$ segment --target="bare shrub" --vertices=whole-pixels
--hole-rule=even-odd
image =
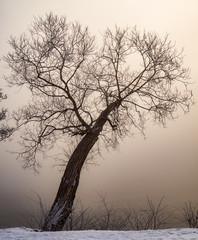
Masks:
[[[34,192],[34,196],[33,198],[28,196],[27,198],[32,202],[32,207],[27,209],[24,209],[18,213],[17,219],[19,223],[23,226],[28,227],[35,229],[42,229],[42,227],[49,211],[49,207],[48,207],[47,203],[44,202],[41,197],[38,193]]]
[[[127,217],[130,228],[134,230],[142,230],[153,229],[155,230],[161,228],[165,228],[167,221],[169,218],[171,214],[167,215],[166,211],[167,207],[163,206],[164,196],[161,198],[157,204],[154,204],[152,200],[147,196],[147,208],[138,210],[128,208],[124,208],[123,211],[124,213]]]
[[[198,205],[196,204],[193,205],[191,201],[189,199],[188,201],[184,203],[184,205],[180,210],[180,214],[181,216],[179,218],[180,221],[185,223],[186,224],[191,228],[197,228],[198,226]]]
[[[65,224],[63,229],[68,231],[83,230],[88,230],[92,229],[99,230],[137,230],[158,229],[167,227],[168,221],[171,214],[168,214],[167,208],[164,204],[164,198],[166,197],[161,197],[159,201],[155,204],[147,195],[146,204],[147,202],[147,207],[139,209],[140,210],[129,208],[121,208],[115,207],[107,200],[107,195],[100,192],[97,192],[99,200],[98,208],[94,209],[89,207],[85,207],[81,201],[77,200],[74,204],[70,215]],[[28,197],[35,205],[31,210],[25,211],[17,218],[21,225],[32,228],[41,229],[49,210],[47,203],[43,202],[39,194],[35,193],[37,199]],[[193,211],[192,205],[185,204],[185,210],[190,212],[190,206]]]

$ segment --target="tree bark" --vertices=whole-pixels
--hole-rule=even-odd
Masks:
[[[88,154],[94,145],[96,143],[104,125],[106,122],[108,116],[112,110],[119,106],[118,100],[110,104],[100,115],[96,121],[93,127],[81,140],[71,156],[68,163],[62,178],[56,197],[42,229],[44,231],[61,231],[65,223],[71,212],[76,193],[79,183],[81,170],[84,163]]]

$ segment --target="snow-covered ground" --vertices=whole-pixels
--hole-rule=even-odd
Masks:
[[[134,231],[97,231],[93,230],[87,231],[73,231],[51,232],[36,232],[31,229],[23,228],[8,228],[6,229],[0,229],[0,240],[35,240],[33,239],[40,240],[171,240],[198,240],[198,229],[190,229],[188,228],[156,230]]]

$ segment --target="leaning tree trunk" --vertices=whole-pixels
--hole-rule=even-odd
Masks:
[[[89,152],[97,141],[100,133],[101,133],[103,127],[107,120],[108,116],[112,110],[119,106],[118,100],[108,106],[100,115],[96,122],[94,126],[82,139],[77,146],[70,158],[62,178],[55,200],[47,217],[45,221],[44,225],[42,229],[44,231],[59,231],[63,228],[66,221],[72,210],[72,208],[77,189],[79,184],[80,174],[83,165]]]
[[[43,227],[43,231],[61,231],[72,209],[73,203],[79,182],[80,174],[82,167],[87,156],[89,152],[97,140],[98,138],[98,134],[88,133],[81,141],[70,158],[67,166],[61,181],[57,195],[48,216]]]

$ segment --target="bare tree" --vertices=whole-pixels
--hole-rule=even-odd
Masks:
[[[183,206],[180,210],[181,215],[180,220],[183,220],[181,221],[187,223],[190,228],[197,228],[198,226],[198,206],[197,204],[193,205],[191,201],[189,199],[186,203],[185,201],[184,208]]]
[[[0,141],[1,141],[9,137],[10,137],[10,136],[13,132],[14,129],[4,124],[3,123],[0,127]],[[6,119],[6,114],[7,110],[3,108],[2,110],[1,108],[0,115],[0,121],[2,121]],[[2,93],[2,89],[0,89],[0,101],[7,98],[7,96]]]
[[[35,229],[42,229],[42,227],[44,223],[46,218],[49,211],[49,206],[44,202],[39,194],[35,192],[33,192],[35,196],[31,197],[27,196],[27,199],[31,201],[32,205],[32,207],[29,211],[29,206],[28,209],[26,211],[23,205],[23,209],[17,210],[19,211],[17,215],[17,221],[24,226],[29,227]],[[29,205],[29,203],[27,204]]]
[[[99,208],[99,212],[97,215],[97,219],[95,229],[102,230],[120,230],[125,228],[126,226],[127,228],[128,221],[128,217],[125,213],[124,215],[122,209],[112,207],[111,205],[110,207],[107,201],[107,194],[104,194],[100,192],[98,192],[98,195],[102,204],[103,205]]]
[[[128,220],[127,216],[123,212],[121,208],[115,208],[111,206],[107,200],[107,194],[104,194],[100,192],[97,192],[99,197],[99,205],[97,208],[93,209],[89,208],[85,208],[81,202],[82,201],[76,201],[73,206],[72,211],[69,217],[66,222],[64,229],[71,230],[85,230],[89,229],[104,230],[122,230],[126,228],[128,224]]]
[[[50,13],[44,18],[40,17],[35,19],[27,34],[22,34],[19,38],[11,37],[9,43],[12,49],[4,59],[12,70],[11,74],[7,79],[11,86],[27,86],[32,94],[32,102],[14,112],[13,117],[16,121],[17,127],[23,129],[22,144],[25,150],[18,155],[23,159],[24,167],[31,167],[36,170],[40,166],[37,155],[51,148],[58,140],[64,139],[65,148],[75,139],[72,144],[76,143],[74,150],[69,159],[58,190],[57,195],[42,230],[52,231],[61,230],[71,211],[76,192],[79,182],[81,170],[90,151],[94,147],[96,142],[105,143],[106,147],[116,147],[119,139],[124,137],[135,128],[142,132],[144,131],[144,124],[148,116],[152,116],[155,122],[165,125],[167,119],[175,118],[175,112],[179,106],[186,112],[189,110],[192,94],[187,88],[189,75],[188,70],[182,67],[182,53],[176,51],[173,44],[169,41],[167,36],[162,39],[156,34],[147,32],[141,33],[135,28],[121,29],[117,27],[112,31],[107,29],[103,35],[103,44],[101,48],[96,47],[95,38],[89,34],[88,28],[83,28],[78,22],[71,23],[64,17],[59,17]]]
[[[146,227],[146,229],[154,229],[154,230],[158,229],[163,226],[164,227],[168,218],[170,217],[170,215],[166,216],[165,212],[166,206],[163,206],[162,204],[165,197],[163,196],[156,205],[154,204],[152,200],[151,201],[147,195],[147,199],[148,209],[144,210],[146,218],[147,218]]]
[[[111,203],[110,204],[107,198],[107,195],[100,192],[98,192],[99,200],[99,205],[97,209],[85,208],[80,201],[75,202],[73,207],[72,212],[67,220],[66,225],[63,229],[72,230],[83,230],[87,229],[108,230],[141,230],[154,229],[165,228],[171,215],[172,215],[164,204],[164,196],[159,201],[155,203],[147,196],[147,206],[138,210],[137,209],[125,208],[113,207]]]
[[[71,214],[70,215],[67,219],[64,229],[69,230],[82,230],[95,229],[95,227],[97,224],[98,219],[96,215],[91,209],[87,207],[85,208],[81,201],[79,200],[77,200],[73,205]]]
[[[139,210],[132,209],[128,208],[123,209],[124,214],[127,216],[128,222],[132,230],[142,230],[153,229],[155,230],[160,228],[164,228],[167,223],[167,221],[170,217],[172,214],[166,212],[167,207],[163,205],[164,197],[161,198],[157,204],[154,204],[152,200],[147,196],[147,208],[146,208]]]

